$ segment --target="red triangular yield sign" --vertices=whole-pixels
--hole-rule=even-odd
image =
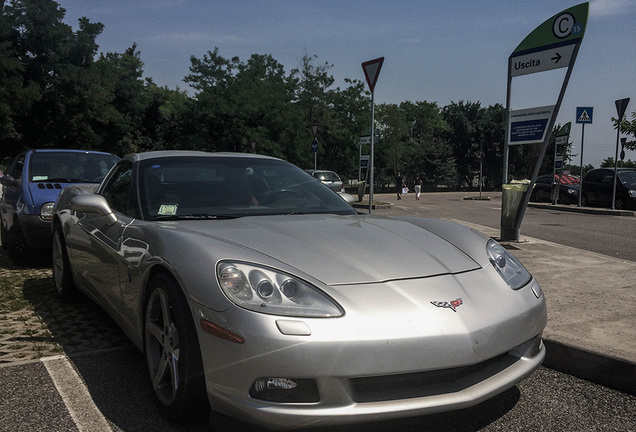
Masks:
[[[384,56],[376,59],[361,63],[362,65],[367,82],[372,93],[374,92],[374,88],[376,84],[384,59]]]

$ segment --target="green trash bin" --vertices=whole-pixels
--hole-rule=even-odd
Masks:
[[[501,240],[515,241],[519,241],[520,217],[518,210],[529,188],[530,180],[524,180],[502,185],[502,200],[501,223]]]

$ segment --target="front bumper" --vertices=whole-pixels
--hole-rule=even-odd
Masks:
[[[37,249],[46,249],[52,247],[52,240],[51,221],[43,220],[39,215],[19,215],[18,217],[20,226],[25,240],[29,247]]]
[[[515,300],[519,306],[503,302],[505,310],[489,315],[478,307],[479,299],[464,292],[465,304],[455,312],[419,302],[385,314],[379,312],[372,317],[357,313],[353,304],[343,306],[349,313],[342,318],[326,319],[283,318],[254,313],[235,308],[219,313],[195,305],[195,321],[205,318],[245,337],[245,344],[237,344],[216,338],[198,329],[209,397],[212,410],[272,429],[288,429],[345,424],[430,414],[473,406],[511,387],[534,371],[543,361],[546,351],[540,335],[548,320],[544,299],[535,297],[538,285],[534,280],[519,291],[508,290],[503,295]],[[270,377],[314,381],[319,396],[316,402],[272,402],[251,397],[249,391],[257,379]],[[477,280],[481,277],[472,271],[469,275],[434,278],[451,299],[458,295],[452,291],[463,284],[457,279]],[[400,281],[400,289],[407,293],[417,281]],[[387,284],[378,284],[378,289],[387,289]],[[365,291],[373,292],[374,287],[364,286]],[[240,331],[230,323],[241,323]]]

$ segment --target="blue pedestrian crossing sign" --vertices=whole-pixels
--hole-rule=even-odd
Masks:
[[[577,107],[576,112],[576,123],[578,124],[582,123],[583,124],[587,123],[591,124],[592,123],[593,115],[593,107]]]

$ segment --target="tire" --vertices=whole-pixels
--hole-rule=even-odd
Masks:
[[[78,292],[73,280],[70,265],[63,234],[61,227],[57,225],[54,231],[52,245],[52,265],[54,286],[58,297],[64,302],[71,302],[77,299]]]
[[[201,418],[209,413],[209,408],[199,345],[192,317],[185,298],[177,282],[169,275],[161,273],[156,275],[150,280],[144,318],[145,327],[144,334],[144,348],[155,402],[163,415],[173,421],[193,420]]]
[[[581,206],[583,207],[587,207],[589,204],[587,196],[587,194],[582,194],[581,197]]]
[[[625,205],[624,201],[622,197],[616,197],[615,200],[614,204],[614,208],[617,210],[623,210]]]
[[[4,240],[6,240],[6,247],[3,240],[3,246],[11,259],[17,266],[29,266],[34,264],[37,262],[37,258],[32,249],[27,244],[20,226],[16,224],[9,231],[5,231]]]

